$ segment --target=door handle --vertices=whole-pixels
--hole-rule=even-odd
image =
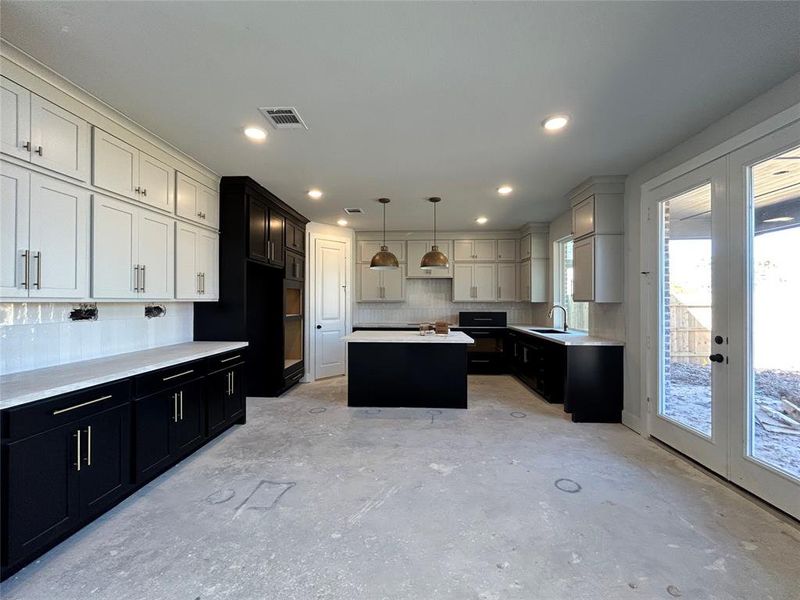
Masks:
[[[43,157],[43,146],[39,145],[35,151],[36,155],[37,154],[41,157]]]
[[[226,373],[227,384],[226,395],[230,396],[231,394],[231,372]]]
[[[182,389],[179,393],[180,396],[179,405],[180,410],[179,411],[180,415],[180,419],[182,422],[183,418],[183,392]]]
[[[146,292],[146,265],[141,265],[140,269],[141,277],[141,292]]]
[[[721,354],[717,353],[718,354],[713,354],[709,356],[709,360],[713,362],[719,363],[723,363],[725,361],[725,357]]]
[[[31,150],[31,142],[29,141],[22,143],[22,148],[27,151],[30,152]]]
[[[196,275],[196,288],[197,294],[200,294],[201,292],[200,281],[200,275],[199,271]]]
[[[91,466],[92,452],[92,429],[90,425],[87,428],[87,466]]]
[[[77,437],[76,452],[76,471],[81,471],[81,432],[79,428],[74,435]]]
[[[235,392],[235,372],[232,371],[231,374],[231,394],[232,396]]]
[[[322,329],[322,325],[318,325],[320,324],[316,325],[316,329]]]
[[[138,292],[140,291],[139,284],[139,265],[134,265],[133,269],[134,271],[134,292]]]
[[[174,407],[174,412],[173,421],[177,423],[178,419],[178,394],[176,391],[173,395]]]
[[[34,253],[33,258],[35,258],[37,262],[36,275],[36,280],[34,283],[35,288],[41,290],[41,281],[42,259],[42,252],[38,251]]]
[[[143,196],[147,196],[147,192],[146,188],[142,188],[142,191],[141,192]]]
[[[22,253],[23,259],[23,272],[24,278],[21,283],[22,289],[29,289],[30,251],[26,250]]]

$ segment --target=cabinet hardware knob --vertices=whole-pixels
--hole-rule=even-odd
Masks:
[[[725,358],[722,354],[716,353],[718,354],[713,354],[709,356],[709,360],[713,362],[719,363],[723,363],[725,359]]]
[[[31,151],[31,142],[29,141],[22,143],[22,148],[27,151]]]
[[[39,145],[35,151],[36,155],[37,154],[41,157],[43,157],[43,146]]]

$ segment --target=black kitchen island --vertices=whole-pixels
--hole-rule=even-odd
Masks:
[[[348,405],[355,407],[384,407],[467,408],[467,348],[474,340],[462,332],[451,331],[448,335],[421,335],[417,332],[401,331],[357,331],[344,338],[348,343]]]

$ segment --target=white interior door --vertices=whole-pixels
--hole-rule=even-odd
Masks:
[[[657,243],[652,245],[657,254],[651,258],[656,282],[654,304],[657,308],[651,340],[653,344],[655,395],[649,413],[649,426],[651,434],[723,476],[727,476],[728,459],[728,354],[726,341],[731,335],[728,323],[727,303],[730,292],[727,258],[728,242],[728,205],[726,191],[726,160],[722,158],[673,180],[648,194],[649,234]]]
[[[796,517],[800,519],[800,352],[796,346],[800,335],[800,313],[797,309],[800,291],[800,123],[795,123],[744,147],[729,156],[731,220],[731,267],[732,280],[730,345],[727,353],[730,357],[731,429],[730,479]]]
[[[92,227],[92,295],[97,298],[137,298],[135,266],[137,262],[138,216],[138,209],[130,204],[95,194],[93,202]]]
[[[315,339],[314,366],[315,378],[322,378],[345,374],[346,368],[346,343],[341,339],[347,334],[346,285],[346,242],[317,238],[315,242],[315,271],[314,275],[315,293],[314,335]]]
[[[89,296],[89,241],[90,219],[90,194],[86,189],[33,172],[31,176],[30,213],[30,297],[59,298],[85,298]]]
[[[138,234],[138,262],[142,270],[140,281],[141,285],[140,295],[144,298],[155,299],[169,299],[174,298],[175,231],[174,220],[168,217],[160,215],[148,210],[140,210]]]
[[[29,262],[29,221],[30,175],[28,170],[8,163],[0,163],[0,296],[7,298],[28,297],[29,274],[25,267]]]

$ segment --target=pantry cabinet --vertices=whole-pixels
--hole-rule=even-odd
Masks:
[[[5,78],[1,78],[0,89],[2,96],[2,152],[79,181],[88,181],[90,145],[88,122]]]
[[[199,224],[215,228],[219,227],[219,196],[217,192],[196,181],[182,173],[178,172],[176,185],[177,205],[176,209],[177,215],[186,218]]]
[[[484,261],[497,261],[497,240],[487,240],[479,239],[477,240],[454,240],[454,260],[467,262]]]
[[[437,245],[440,251],[444,253],[449,259],[449,265],[447,269],[421,269],[420,264],[424,255],[432,249],[432,241],[415,241],[407,241],[407,255],[408,259],[407,278],[437,279],[438,278],[453,278],[453,270],[452,242],[448,240],[437,240]]]
[[[19,166],[4,163],[0,166],[2,219],[0,224],[0,283],[3,298],[84,298],[89,296],[89,259],[90,195],[88,191],[67,182],[29,171]]]
[[[176,236],[176,299],[209,300],[217,300],[219,296],[217,275],[218,269],[218,234],[189,224],[178,222]]]
[[[92,296],[96,298],[128,299],[132,298],[155,299],[172,299],[175,295],[175,246],[174,219],[115,199],[95,195],[93,206],[92,228],[93,240],[92,267]]]
[[[454,265],[453,288],[453,302],[489,302],[497,300],[497,265],[493,263],[488,264],[458,264]]]
[[[369,268],[369,264],[361,264],[359,270],[358,302],[399,302],[405,299],[405,265],[401,265],[397,270],[374,270]]]

